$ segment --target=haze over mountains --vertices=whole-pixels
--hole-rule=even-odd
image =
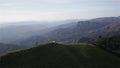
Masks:
[[[98,67],[104,68],[108,67],[109,68],[120,68],[120,0],[0,0],[0,54],[0,68],[36,68],[49,67],[47,68],[54,67],[60,67],[65,68],[63,67],[84,68],[100,68]]]
[[[6,53],[14,50],[21,49],[26,48],[24,47],[23,47],[11,44],[6,44],[0,43],[0,53]]]
[[[24,22],[22,25],[21,23],[12,25],[7,24],[0,28],[0,67],[84,67],[82,68],[91,67],[120,67],[120,40],[119,42],[120,36],[120,17],[101,17],[103,18],[99,18],[88,20],[80,21],[74,20],[62,21],[50,24],[51,23],[48,23],[30,22],[28,25],[29,22]]]
[[[66,21],[62,21],[50,22],[43,22],[45,21],[41,22],[34,21],[30,22],[32,21],[28,22],[19,22],[7,24],[2,24],[0,30],[0,42],[7,43],[12,42],[16,40],[24,39],[32,36],[41,35],[52,30],[58,25],[65,23],[69,23],[75,20],[69,20],[71,21],[67,20]]]
[[[60,25],[54,28],[49,32],[48,32],[43,35],[39,35],[30,37],[31,38],[25,39],[20,41],[16,41],[16,43],[18,42],[18,44],[23,45],[33,45],[37,43],[39,44],[51,41],[62,42],[76,41],[81,40],[81,43],[83,39],[87,38],[86,41],[83,42],[86,42],[92,40],[98,37],[99,36],[113,35],[120,34],[120,26],[119,28],[120,22],[120,17],[104,17],[102,18],[98,18],[89,20],[76,22],[65,24]]]
[[[69,42],[74,41],[83,42],[87,42],[93,40],[99,36],[114,35],[120,34],[120,17],[101,17],[103,18],[99,18],[88,20],[82,21],[72,20],[62,21],[54,23],[52,23],[52,24],[48,22],[48,23],[31,22],[22,22],[18,24],[3,26],[5,27],[0,28],[0,42],[2,43],[13,44],[17,46],[29,47],[35,45],[36,45],[53,41],[60,42]],[[28,24],[29,23],[31,24]]]

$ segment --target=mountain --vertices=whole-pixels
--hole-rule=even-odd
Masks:
[[[30,47],[34,45],[43,44],[47,42],[51,42],[51,40],[46,37],[42,36],[33,36],[31,37],[26,39],[18,40],[14,41],[16,42],[11,42],[16,45],[23,46]]]
[[[86,21],[80,21],[76,23],[73,24],[75,25],[65,28],[59,28],[50,32],[47,34],[48,38],[52,38],[53,40],[60,41],[77,40],[84,37],[93,38],[95,38],[101,35],[102,36],[108,35],[109,33],[109,35],[114,34],[112,35],[116,34],[120,34],[120,18],[118,17],[107,17],[103,18],[99,18]]]
[[[104,22],[109,23],[116,22],[120,21],[120,16],[116,17],[104,17],[96,18],[88,21],[95,22]]]
[[[31,21],[27,22],[19,22],[7,24],[2,24],[0,27],[0,42],[7,43],[12,43],[19,40],[23,40],[30,37],[40,35],[42,35],[56,28],[56,26],[60,25],[64,23],[69,23],[74,21],[76,20],[68,20],[64,21],[60,21],[46,22],[42,21],[44,22]]]
[[[92,35],[90,36],[101,36],[114,35],[120,35],[120,22],[114,22],[114,23],[107,25],[101,28],[97,29],[93,31],[90,31],[89,33],[90,35],[88,36]]]
[[[11,44],[6,44],[0,43],[0,54],[5,53],[16,50],[26,48],[24,47],[23,47]]]
[[[15,45],[16,44],[19,45],[23,45],[27,46],[34,45],[38,42],[39,42],[38,44],[49,42],[53,41],[62,42],[72,42],[70,41],[85,42],[92,41],[98,37],[99,36],[113,35],[120,34],[120,17],[103,17],[101,18],[97,18],[89,20],[74,22],[69,23],[60,25],[54,27],[54,29],[42,35],[33,36],[25,39],[16,41]]]
[[[39,35],[43,34],[49,30],[47,29],[51,30],[49,28],[53,26],[51,25],[48,26],[47,24],[43,24],[37,23],[39,24],[30,24],[16,25],[15,24],[11,25],[8,26],[0,29],[0,41],[4,43],[7,43],[12,42],[16,40],[23,39],[30,37],[33,35],[35,35],[39,34]]]
[[[8,53],[8,54],[0,56],[1,60],[0,61],[0,67],[21,67],[25,68],[30,67],[80,67],[84,68],[89,67],[120,67],[120,58],[110,53],[106,52],[95,46],[90,44],[65,44],[51,43],[47,43],[49,44],[45,44],[35,47],[24,50]]]
[[[77,40],[83,37],[89,37],[87,38],[91,37],[91,38],[93,37],[94,39],[94,36],[98,37],[100,35],[105,36],[103,35],[112,34],[119,34],[120,32],[120,26],[119,28],[120,24],[120,18],[118,17],[108,17],[106,18],[99,18],[86,21],[80,21],[76,23],[73,23],[75,24],[71,27],[65,28],[60,28],[55,30],[51,32],[48,36],[54,39],[55,41],[58,37],[60,38],[56,40],[60,41],[75,40]]]

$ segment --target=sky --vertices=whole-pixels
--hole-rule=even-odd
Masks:
[[[76,19],[87,19],[101,17],[118,16],[120,16],[120,0],[0,0],[0,23],[9,22],[27,21],[55,21],[59,20]]]

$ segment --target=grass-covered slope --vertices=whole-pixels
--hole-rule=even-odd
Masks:
[[[68,44],[66,45],[54,43],[48,43],[50,44],[46,44],[41,46],[35,47],[28,49],[16,52],[6,54],[6,55],[1,56],[0,61],[0,67],[79,67],[77,66],[82,67],[107,67],[105,66],[110,67],[120,67],[120,58],[104,51],[98,48],[93,45],[85,44]]]
[[[97,39],[97,40],[94,41],[95,44],[105,48],[107,49],[114,50],[120,50],[120,35],[114,35],[112,36],[102,37]]]

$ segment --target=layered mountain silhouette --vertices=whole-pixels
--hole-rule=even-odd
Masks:
[[[6,53],[12,51],[25,48],[26,47],[16,45],[10,44],[6,44],[0,43],[0,55],[2,53]]]
[[[19,44],[24,45],[33,45],[37,42],[41,42],[39,44],[43,42],[44,39],[44,42],[52,41],[61,42],[77,41],[82,42],[87,42],[95,39],[100,36],[115,35],[120,34],[120,17],[101,17],[103,18],[99,18],[83,21],[75,22],[67,24],[60,25],[58,26],[53,30],[44,34],[45,35],[40,35],[31,37],[27,39],[21,40],[23,41],[18,41]],[[32,44],[30,43],[33,42]],[[41,39],[42,37],[42,41]]]
[[[56,26],[60,25],[64,23],[70,23],[74,21],[75,22],[74,20],[67,20],[65,21],[52,21],[54,22],[40,21],[41,22],[37,21],[33,21],[19,22],[7,24],[4,24],[0,25],[0,42],[7,43],[12,43],[17,41],[18,40],[23,40],[30,37],[40,35],[42,35],[53,30],[57,28]]]
[[[25,68],[30,67],[80,67],[84,68],[89,67],[120,67],[120,41],[119,43],[120,35],[120,17],[101,17],[103,18],[98,18],[89,20],[74,22],[66,23],[68,24],[57,25],[53,27],[52,25],[48,28],[46,30],[46,27],[38,25],[25,25],[24,23],[24,26],[19,25],[19,27],[15,27],[17,26],[12,27],[13,30],[10,29],[12,28],[8,28],[0,29],[1,35],[0,39],[1,41],[6,40],[5,42],[9,41],[9,44],[1,43],[0,44],[0,67],[21,67]],[[15,38],[18,36],[22,37],[18,39]],[[18,30],[18,34],[17,32],[13,33],[12,32],[16,31]],[[4,31],[7,29],[7,32]],[[33,29],[31,28],[32,26],[33,28]],[[94,39],[98,38],[97,39],[97,40]],[[37,28],[39,27],[40,29]],[[17,28],[19,29],[15,29],[16,28]],[[19,34],[21,35],[16,35]],[[9,33],[9,37],[8,35]],[[15,37],[14,35],[15,33]],[[28,33],[28,37],[27,35]]]

